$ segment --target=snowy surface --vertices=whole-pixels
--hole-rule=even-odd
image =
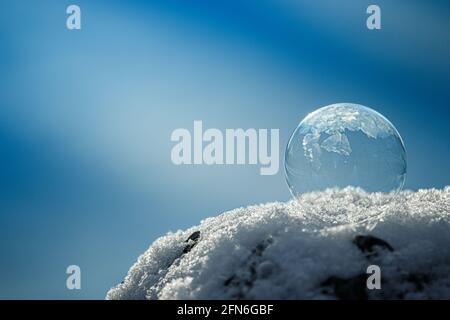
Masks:
[[[300,200],[239,208],[205,220],[199,225],[186,230],[168,234],[155,241],[130,269],[124,281],[108,292],[107,299],[335,299],[340,298],[399,299],[450,298],[450,186],[442,190],[431,189],[414,192],[403,192],[394,197],[349,188],[309,194]],[[381,267],[382,290],[366,290],[367,267],[374,264]],[[374,245],[370,251],[358,247],[353,239],[359,235],[377,237],[391,246],[393,251],[382,245]]]

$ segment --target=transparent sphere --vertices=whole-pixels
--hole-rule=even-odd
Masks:
[[[304,193],[315,191],[321,191],[331,188],[357,187],[369,192],[396,192],[402,189],[405,181],[407,164],[404,144],[398,132],[391,122],[379,113],[365,106],[348,103],[338,103],[321,108],[309,114],[303,119],[290,137],[285,154],[285,163],[286,179],[292,195],[296,197]]]

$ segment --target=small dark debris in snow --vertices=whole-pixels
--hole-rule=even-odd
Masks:
[[[189,242],[189,240],[197,241],[199,239],[200,235],[200,231],[195,231],[195,232],[191,234],[185,242]]]
[[[269,245],[273,243],[273,239],[274,238],[270,237],[259,243],[254,249],[253,249],[246,262],[242,269],[239,270],[233,275],[224,281],[224,285],[228,287],[234,287],[238,289],[238,293],[233,298],[241,299],[245,298],[247,292],[253,287],[253,283],[257,280],[258,276],[257,268],[263,261],[262,255],[264,251]]]
[[[196,243],[197,242],[186,245],[184,249],[183,248],[183,253],[185,254],[190,252],[196,244]]]
[[[273,243],[273,238],[269,237],[264,241],[258,244],[255,249],[252,250],[252,255],[261,256],[263,252],[269,245]]]
[[[227,286],[231,285],[233,281],[234,281],[236,276],[234,275],[225,280],[224,285]]]
[[[338,299],[343,300],[364,300],[368,299],[366,288],[367,274],[360,274],[348,279],[346,279],[334,276],[328,278],[320,285],[323,287],[327,287],[332,289],[331,292],[325,289],[321,293],[328,294],[334,294]]]
[[[195,232],[191,234],[186,241],[184,242],[189,243],[184,247],[183,252],[185,254],[191,251],[196,244],[198,243],[200,236],[200,231],[195,231]]]
[[[422,290],[426,287],[424,286],[428,284],[431,282],[431,276],[426,274],[418,273],[410,273],[412,274],[408,274],[405,278],[406,281],[411,283],[415,285],[417,291],[424,291]]]
[[[373,236],[367,235],[368,236],[358,235],[353,240],[353,242],[361,251],[366,253],[368,257],[375,256],[378,254],[374,251],[374,247],[378,246],[379,247],[386,249],[392,252],[394,250],[390,244],[383,240],[379,238]]]

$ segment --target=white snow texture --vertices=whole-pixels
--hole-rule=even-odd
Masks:
[[[367,193],[359,189],[330,190],[303,195],[298,201],[294,200],[284,203],[278,202],[244,208],[239,208],[205,220],[199,225],[186,230],[168,234],[156,240],[131,268],[125,280],[107,293],[107,299],[450,299],[450,186],[442,190],[430,189],[415,192],[405,191],[393,196],[380,193]],[[377,264],[381,269],[381,290],[370,290],[366,289],[367,266]],[[377,237],[392,247],[392,251],[379,243],[371,247],[358,246],[354,240],[357,235]]]

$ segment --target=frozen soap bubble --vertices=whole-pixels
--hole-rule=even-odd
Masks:
[[[309,114],[303,119],[290,137],[285,154],[285,163],[286,179],[292,195],[296,198],[305,193],[333,188],[341,189],[347,187],[353,187],[362,189],[367,192],[391,192],[395,193],[401,190],[405,182],[407,165],[404,144],[398,132],[391,122],[379,113],[365,106],[348,103],[338,103],[321,108]]]

